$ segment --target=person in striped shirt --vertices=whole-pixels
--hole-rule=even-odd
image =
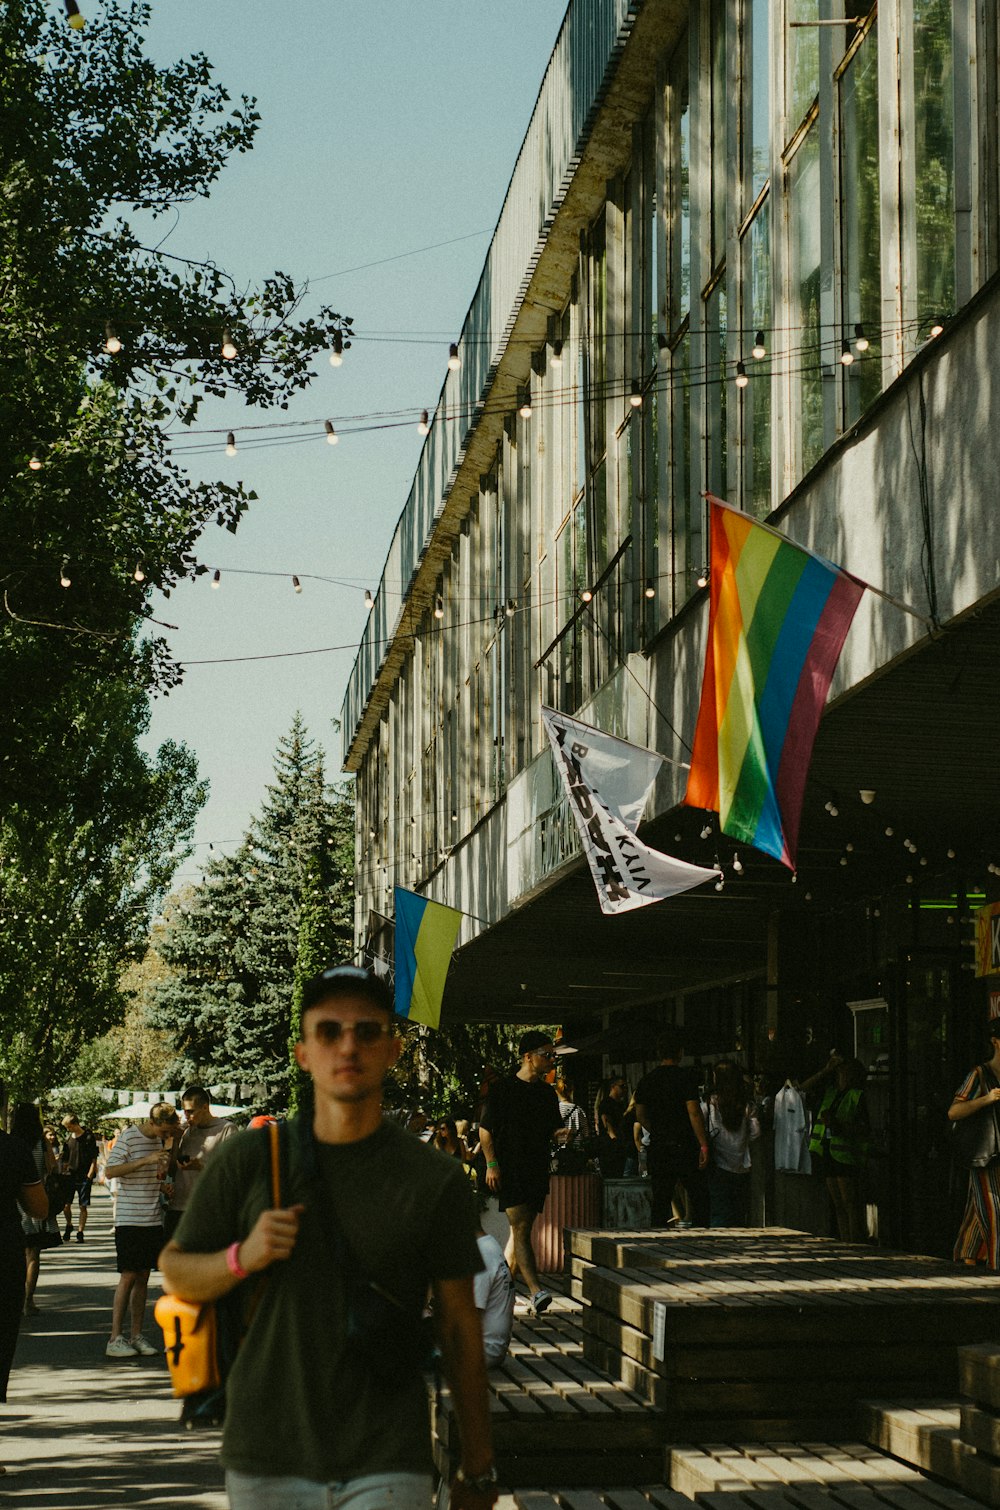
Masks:
[[[111,1338],[105,1350],[107,1357],[116,1359],[156,1355],[157,1349],[142,1334],[150,1270],[156,1265],[164,1239],[159,1188],[168,1163],[164,1143],[181,1130],[177,1111],[169,1102],[154,1103],[143,1122],[129,1126],[118,1138],[106,1164],[106,1177],[117,1181],[114,1203],[114,1228],[119,1281],[114,1295]],[[126,1314],[131,1322],[130,1337],[124,1334]]]

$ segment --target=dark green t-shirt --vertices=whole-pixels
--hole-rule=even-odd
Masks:
[[[418,1311],[433,1280],[470,1276],[480,1269],[474,1199],[460,1164],[385,1121],[374,1134],[354,1144],[316,1144],[316,1179],[306,1178],[300,1129],[289,1123],[288,1189],[282,1192],[282,1205],[305,1204],[293,1257],[273,1265],[228,1381],[222,1460],[227,1469],[258,1475],[298,1475],[323,1483],[383,1471],[431,1471],[427,1389],[419,1372],[391,1391],[369,1378],[345,1343],[345,1291],[317,1205],[322,1198],[332,1203],[352,1249],[366,1275],[403,1303]],[[216,1251],[246,1237],[271,1198],[267,1132],[255,1131],[236,1136],[219,1147],[197,1183],[175,1239],[189,1251]],[[249,1297],[256,1280],[243,1285]]]

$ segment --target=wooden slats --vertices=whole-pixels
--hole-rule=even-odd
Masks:
[[[709,1510],[891,1510],[977,1510],[972,1501],[959,1491],[933,1482],[907,1465],[898,1462],[861,1443],[776,1443],[768,1447],[750,1444],[723,1444],[673,1447],[669,1459],[670,1485]]]
[[[957,1389],[956,1344],[1000,1334],[1000,1288],[990,1276],[923,1257],[843,1243],[783,1229],[696,1229],[645,1233],[577,1231],[569,1235],[572,1295],[583,1303],[583,1357],[594,1369],[613,1377],[664,1412],[669,1441],[727,1437],[798,1438],[818,1433],[849,1436],[857,1432],[855,1405],[860,1394],[949,1396]]]

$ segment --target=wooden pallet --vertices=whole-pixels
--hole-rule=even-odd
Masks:
[[[960,1435],[960,1407],[955,1401],[906,1401],[862,1400],[858,1408],[859,1430],[864,1440],[915,1468],[932,1473],[956,1485],[962,1484],[961,1461],[968,1450]]]
[[[518,1316],[507,1361],[489,1373],[491,1423],[501,1483],[510,1489],[555,1482],[570,1486],[612,1482],[627,1486],[663,1479],[665,1434],[659,1412],[645,1399],[593,1367],[584,1359],[580,1308],[567,1297],[559,1296],[542,1318]],[[432,1435],[436,1467],[442,1475],[451,1476],[461,1454],[450,1394],[444,1386],[431,1397]]]
[[[710,1510],[889,1510],[979,1510],[963,1491],[940,1483],[866,1445],[854,1442],[834,1443],[818,1442],[758,1444],[721,1444],[673,1447],[668,1457],[669,1486]]]
[[[960,1415],[960,1431],[963,1443],[967,1449],[961,1464],[961,1482],[966,1491],[991,1507],[1000,1506],[1000,1347],[992,1342],[959,1349],[960,1386],[963,1398]],[[1000,1329],[992,1335],[1000,1335]]]
[[[584,1358],[593,1368],[620,1381],[663,1413],[669,1441],[750,1435],[761,1440],[856,1434],[856,1400],[871,1395],[954,1398],[958,1386],[956,1344],[1000,1334],[1000,1290],[994,1278],[928,1258],[844,1243],[782,1229],[695,1229],[638,1234],[580,1230],[567,1235],[571,1259],[571,1295],[583,1304]]]

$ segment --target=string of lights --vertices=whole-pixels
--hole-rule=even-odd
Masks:
[[[628,397],[630,407],[639,409],[652,393],[667,395],[734,382],[739,390],[749,387],[751,376],[771,370],[763,365],[771,355],[780,362],[780,371],[789,376],[830,367],[836,354],[836,327],[819,325],[797,330],[810,338],[796,346],[783,345],[777,352],[769,353],[768,336],[776,331],[757,330],[749,369],[744,358],[692,363],[686,357],[680,371],[658,367],[643,377],[574,381],[563,387],[524,385],[517,396],[517,411],[523,420],[530,419],[535,409],[548,411],[585,402],[593,404]],[[485,400],[467,399],[429,409],[379,410],[334,417],[273,421],[232,427],[192,427],[163,433],[171,456],[209,455],[216,447],[215,437],[224,437],[226,455],[234,458],[239,449],[256,450],[310,442],[319,436],[334,447],[342,436],[405,428],[415,421],[419,435],[427,436],[433,423],[465,422],[493,415],[509,416],[511,405],[490,397]],[[881,327],[877,335],[865,335],[865,328],[857,323],[853,345],[845,336],[840,341],[839,363],[846,369],[858,362],[881,361],[871,346],[880,344],[889,327]],[[923,318],[902,322],[898,328],[903,335],[927,328],[927,339],[937,338],[946,327],[941,320]],[[222,331],[220,352],[225,361],[238,355],[229,330]],[[26,465],[36,473],[44,468],[42,449],[37,447]],[[108,323],[106,349],[119,352],[122,343]],[[461,364],[458,346],[453,341],[449,348],[448,364],[454,371]],[[345,343],[337,339],[330,361],[340,364]],[[713,333],[700,329],[694,333],[684,328],[677,342]],[[578,339],[569,343],[584,349],[586,342]],[[830,347],[830,361],[822,358],[826,347]],[[805,358],[798,367],[791,365],[796,358]],[[822,330],[833,332],[824,340]]]

